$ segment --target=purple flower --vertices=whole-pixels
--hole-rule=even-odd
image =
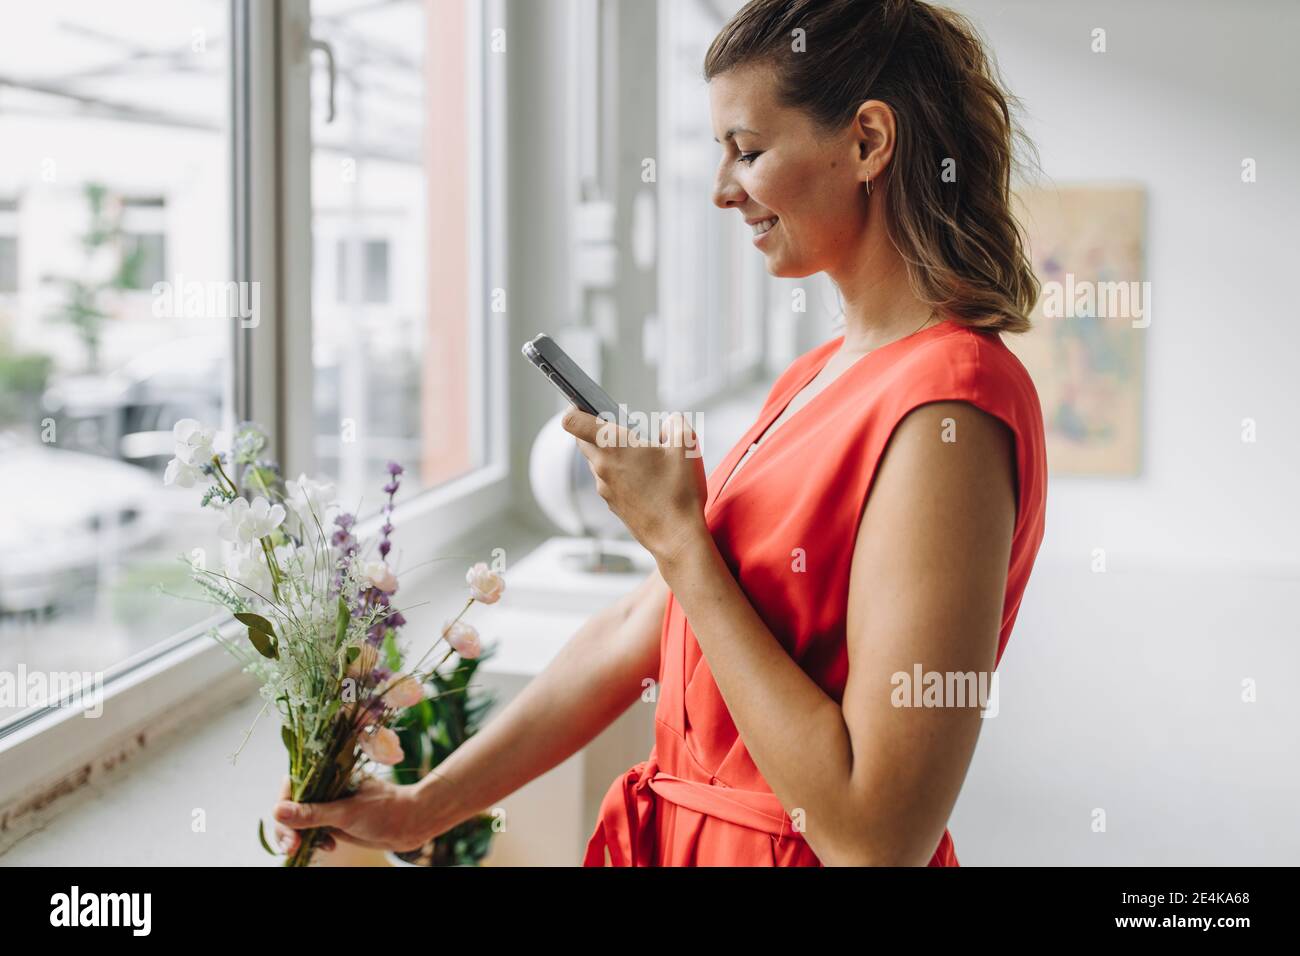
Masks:
[[[390,537],[394,529],[390,517],[394,508],[393,498],[400,486],[398,478],[403,472],[401,465],[394,461],[390,461],[386,467],[392,478],[382,489],[388,498],[383,509],[385,516],[385,521],[381,528],[381,536],[377,549],[381,560],[386,560],[392,549]]]
[[[350,531],[355,522],[355,516],[344,512],[336,517],[334,523],[338,529],[331,535],[331,542],[333,546],[341,551],[344,556],[349,555],[356,551],[357,541]]]

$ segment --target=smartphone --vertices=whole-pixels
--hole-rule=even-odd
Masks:
[[[566,354],[557,343],[546,334],[538,334],[534,339],[525,343],[522,350],[525,357],[542,372],[565,396],[576,407],[594,416],[600,416],[603,411],[617,421],[619,416],[618,404]]]

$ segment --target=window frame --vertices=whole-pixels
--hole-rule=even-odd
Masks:
[[[6,288],[4,283],[0,283],[0,296],[9,297],[18,295],[21,291],[21,260],[22,250],[19,241],[18,227],[21,203],[21,192],[16,190],[12,193],[0,192],[0,239],[12,240],[13,250],[13,289]],[[0,266],[0,276],[4,275],[6,270]]]
[[[257,328],[232,327],[232,380],[226,384],[227,424],[248,418],[268,424],[286,474],[314,471],[313,427],[289,429],[289,422],[312,422],[311,281],[310,0],[283,0],[276,4],[229,0],[232,278],[259,282],[262,321]],[[110,768],[131,745],[246,696],[253,686],[233,657],[207,635],[213,625],[238,629],[220,613],[105,671],[100,718],[87,722],[78,707],[47,706],[17,716],[0,728],[0,819],[4,830],[21,829],[23,819],[97,770]],[[485,55],[485,37],[491,25],[507,25],[505,0],[471,0],[466,24],[479,78],[471,105],[471,195],[483,200],[471,209],[472,274],[480,278],[471,293],[472,381],[485,420],[477,432],[483,467],[423,492],[398,506],[393,518],[424,551],[407,554],[412,565],[498,516],[510,502],[505,364],[507,330],[504,316],[488,315],[489,289],[506,286],[506,145],[504,65]],[[378,527],[383,518],[377,514],[359,523],[363,534]]]

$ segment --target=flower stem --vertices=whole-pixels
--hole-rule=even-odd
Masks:
[[[212,458],[212,464],[216,471],[228,486],[230,491],[233,496],[238,496],[238,488],[225,472],[222,466],[219,456],[214,454]]]
[[[405,675],[400,675],[392,680],[381,690],[376,692],[376,696],[380,696],[392,687],[404,676],[417,675],[420,666],[437,645],[438,641],[433,644],[409,669]],[[473,604],[475,599],[470,596],[465,605],[452,621],[446,626],[440,636],[439,641],[444,640],[447,633],[463,616]],[[429,676],[436,672],[439,667],[449,659],[455,649],[451,647],[439,663],[429,672]]]
[[[280,581],[282,575],[267,536],[259,539],[267,561],[272,581],[273,595],[277,604],[281,604]]]
[[[285,868],[296,867],[305,867],[309,865],[319,842],[320,838],[324,831],[320,829],[309,829],[301,832],[299,845],[291,855],[287,856],[284,864]]]

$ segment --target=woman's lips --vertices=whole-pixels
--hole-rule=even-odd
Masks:
[[[779,217],[771,217],[771,218],[755,223],[753,227],[755,231],[753,241],[756,246],[761,246],[779,225]]]

